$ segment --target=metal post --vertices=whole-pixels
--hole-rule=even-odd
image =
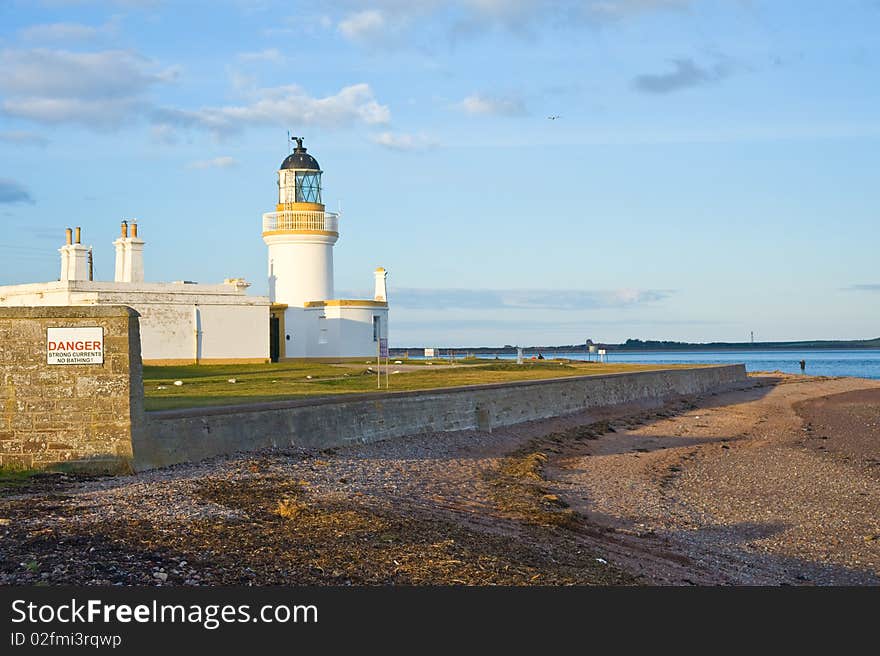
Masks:
[[[200,339],[201,335],[200,326],[200,313],[198,304],[193,305],[193,323],[194,345],[194,363],[198,366],[200,363]]]

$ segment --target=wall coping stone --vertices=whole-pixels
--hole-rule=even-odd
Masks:
[[[101,305],[99,306],[38,306],[0,307],[0,319],[31,318],[55,318],[68,319],[91,318],[124,317],[140,317],[139,313],[130,307],[119,305]]]

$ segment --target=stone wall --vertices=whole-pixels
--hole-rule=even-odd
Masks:
[[[680,395],[700,393],[745,381],[747,377],[744,366],[740,364],[507,383],[414,392],[401,392],[318,400],[311,399],[235,406],[152,412],[148,413],[147,435],[136,450],[135,467],[141,469],[204,459],[212,456],[269,447],[296,446],[310,448],[325,448],[360,442],[368,442],[431,431],[451,431],[477,428],[481,430],[578,412],[588,408],[640,401],[660,401]]]
[[[138,314],[132,308],[117,306],[80,306],[76,307],[28,307],[0,308],[0,467],[43,468],[55,466],[83,471],[116,472],[131,470],[134,443],[138,441],[144,424],[142,375]],[[48,365],[46,348],[48,327],[82,327],[99,326],[104,327],[104,364]]]

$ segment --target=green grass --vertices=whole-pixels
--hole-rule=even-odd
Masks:
[[[271,364],[229,365],[144,366],[145,401],[147,410],[157,410],[282,400],[311,397],[377,392],[377,376],[366,369],[376,364],[365,359],[337,364],[324,362],[298,361]],[[390,391],[414,390],[585,375],[626,372],[671,368],[676,365],[607,364],[559,361],[526,361],[523,365],[489,360],[489,364],[431,366],[389,375]],[[173,386],[175,380],[183,381],[183,386]],[[381,391],[385,391],[385,378],[383,374]],[[227,382],[234,377],[235,383]]]
[[[12,491],[16,488],[23,487],[27,485],[32,477],[41,472],[31,469],[7,467],[0,467],[0,491]]]

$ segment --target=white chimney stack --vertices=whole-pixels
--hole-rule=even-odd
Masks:
[[[121,236],[113,243],[116,250],[115,282],[144,282],[143,250],[145,242],[138,238],[138,233],[136,220],[132,219],[131,224],[127,221],[122,221],[121,228]]]
[[[81,244],[81,228],[76,226],[75,233],[75,241],[73,237],[75,231],[70,228],[66,228],[66,243],[59,251],[61,254],[61,273],[60,280],[65,281],[80,281],[89,279],[88,264],[88,248]]]
[[[380,267],[374,271],[375,281],[374,301],[387,302],[387,296],[386,283],[387,273],[385,269]]]
[[[114,281],[119,282],[124,280],[125,241],[128,237],[128,225],[127,221],[122,221],[121,226],[121,236],[115,241],[113,243],[116,252]]]

